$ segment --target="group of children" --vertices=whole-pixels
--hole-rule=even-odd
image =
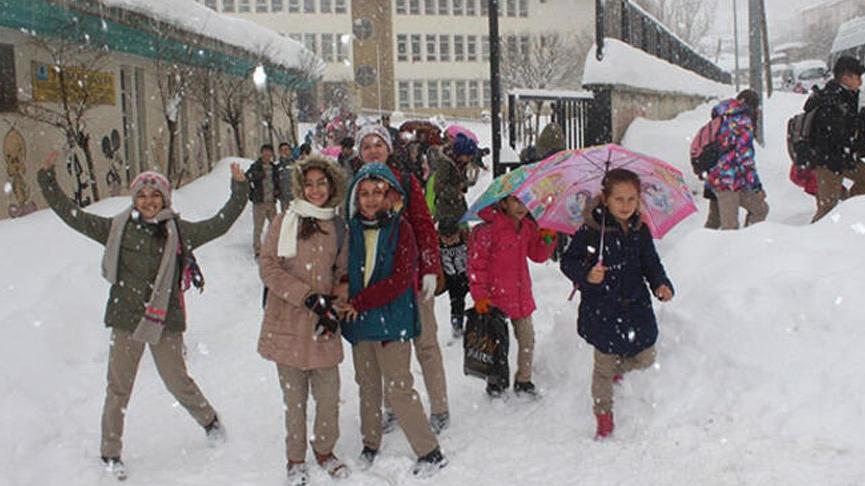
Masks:
[[[456,240],[435,240],[434,250],[428,241],[428,221],[411,216],[412,206],[425,205],[417,182],[391,166],[392,146],[384,129],[370,129],[359,133],[360,158],[365,162],[347,184],[345,171],[335,161],[314,154],[296,163],[291,175],[294,199],[274,220],[263,243],[259,261],[261,279],[269,290],[258,345],[259,354],[276,364],[285,407],[287,474],[291,485],[307,483],[307,444],[311,445],[317,464],[336,479],[349,476],[349,466],[333,453],[339,434],[339,363],[343,360],[342,337],[350,343],[358,391],[363,447],[358,464],[369,468],[378,456],[384,435],[383,404],[392,412],[418,458],[412,473],[427,477],[448,464],[435,435],[449,423],[443,371],[423,369],[427,389],[440,388],[436,397],[431,391],[431,418],[426,418],[410,369],[412,342],[420,359],[423,333],[434,342],[441,368],[434,317],[429,323],[440,258],[438,244],[461,242],[467,232],[450,222],[443,225]],[[657,330],[646,280],[657,299],[668,300],[674,295],[649,232],[638,216],[640,181],[634,173],[615,168],[605,176],[600,204],[576,235],[560,262],[562,271],[581,291],[578,333],[596,348],[592,387],[598,439],[612,433],[612,384],[622,373],[652,364]],[[173,251],[155,248],[145,275],[121,275],[128,281],[152,282],[167,302],[141,309],[131,304],[123,307],[129,319],[105,321],[115,328],[110,361],[106,414],[125,408],[144,343],[136,341],[137,322],[170,318],[182,291],[176,283],[191,269],[185,252],[223,233],[239,215],[246,192],[245,175],[233,166],[234,195],[226,208],[210,222],[190,224],[177,220],[170,206],[170,185],[152,173],[133,184],[133,211],[110,220],[72,211],[52,177],[52,162],[39,177],[52,208],[74,228],[119,251],[122,264],[126,239],[133,238],[178,245],[178,262],[169,266]],[[509,196],[480,212],[482,223],[468,231],[466,276],[476,312],[483,314],[497,307],[512,321],[518,345],[514,393],[534,396],[537,392],[532,377],[534,338],[532,319],[535,305],[527,260],[546,262],[556,246],[556,233],[540,228],[518,198]],[[179,349],[184,328],[182,320],[175,328],[167,325],[162,339],[148,341],[171,391],[210,435],[225,436],[218,417],[186,373],[182,356],[157,357],[159,346]],[[110,467],[123,467],[120,455],[122,416],[103,424],[103,458]],[[306,407],[310,391],[316,401],[313,439],[308,443]],[[499,398],[510,385],[507,379],[487,382],[487,394]],[[181,242],[169,238],[177,229],[165,229],[166,222],[178,221]],[[164,374],[162,363],[170,362],[176,374]],[[213,232],[200,236],[204,224],[211,224]],[[123,290],[115,282],[111,296]],[[442,382],[430,388],[439,372]],[[122,271],[136,272],[121,264]]]

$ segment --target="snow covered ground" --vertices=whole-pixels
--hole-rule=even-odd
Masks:
[[[814,208],[813,200],[788,182],[783,128],[786,118],[799,109],[804,97],[781,93],[767,103],[767,146],[757,151],[758,166],[769,195],[770,221],[742,231],[721,233],[702,229],[705,206],[658,243],[662,258],[679,292],[670,304],[655,304],[661,328],[657,366],[628,376],[616,390],[616,431],[612,439],[596,443],[589,394],[592,349],[575,335],[576,303],[565,301],[571,287],[553,263],[532,266],[536,299],[536,381],[545,395],[539,402],[487,400],[480,380],[462,376],[461,345],[449,342],[447,299],[436,302],[454,422],[440,439],[451,464],[431,481],[415,480],[408,471],[414,458],[400,431],[386,437],[380,461],[368,472],[357,471],[343,484],[547,485],[865,485],[865,395],[861,391],[865,329],[858,297],[865,285],[865,197],[848,201],[817,225],[807,225]],[[98,466],[99,423],[105,383],[108,333],[101,324],[108,286],[98,274],[102,248],[69,229],[47,210],[20,220],[0,221],[0,397],[0,485],[111,485],[114,480]],[[207,449],[203,432],[165,390],[148,355],[143,360],[128,412],[124,456],[130,471],[129,485],[284,485],[282,404],[275,367],[254,352],[260,324],[260,285],[250,249],[251,213],[249,208],[229,233],[197,252],[208,283],[204,295],[188,294],[190,318],[186,335],[190,371],[223,418],[230,438],[221,448]],[[688,139],[708,117],[708,105],[667,122],[635,121],[623,144],[664,159],[690,174],[687,159]],[[176,192],[175,207],[188,219],[204,218],[216,210],[228,195],[229,166],[224,162],[210,175]],[[357,391],[349,358],[342,366],[341,437],[335,452],[353,465],[360,450]],[[129,201],[115,197],[88,209],[103,215],[115,214]],[[311,484],[329,484],[330,479],[313,467]],[[489,126],[471,126],[488,141]],[[415,386],[425,398],[422,381]]]

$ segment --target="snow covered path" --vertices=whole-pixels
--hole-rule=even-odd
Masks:
[[[447,299],[437,301],[453,422],[440,439],[451,464],[434,480],[418,481],[408,473],[414,457],[400,431],[386,437],[380,461],[367,473],[356,471],[345,484],[546,485],[856,485],[865,484],[865,394],[861,392],[865,322],[859,305],[865,281],[865,198],[849,201],[816,226],[805,226],[813,211],[813,200],[788,182],[783,123],[802,104],[803,97],[781,94],[768,103],[767,147],[757,151],[758,168],[766,186],[771,207],[768,223],[728,234],[703,230],[704,206],[659,243],[662,258],[679,292],[671,304],[655,304],[661,328],[657,366],[645,372],[630,374],[616,390],[616,432],[611,440],[596,443],[589,394],[592,349],[575,335],[576,303],[565,301],[571,287],[553,263],[533,266],[534,290],[540,309],[536,314],[536,382],[545,394],[541,401],[488,401],[481,381],[462,376],[461,344],[449,342]],[[0,397],[0,485],[95,485],[115,482],[98,464],[99,422],[104,391],[108,333],[101,324],[108,285],[98,276],[102,247],[69,230],[51,213],[43,210],[24,219],[0,221]],[[128,485],[284,485],[282,404],[275,367],[254,352],[260,324],[260,284],[250,250],[251,214],[249,208],[228,234],[197,252],[208,283],[204,295],[188,294],[190,318],[186,336],[190,371],[226,423],[230,440],[218,449],[207,448],[202,431],[165,390],[148,355],[142,362],[127,419],[124,456],[129,469]],[[623,144],[665,159],[686,170],[688,138],[707,117],[707,106],[668,122],[636,121]],[[228,195],[228,164],[222,164],[213,174],[177,192],[174,205],[187,219],[203,218],[217,209]],[[357,391],[349,358],[342,366],[341,437],[335,452],[353,465],[360,450]],[[129,200],[120,198],[105,201],[88,210],[107,215],[118,212]],[[329,484],[330,479],[313,466],[311,484]],[[477,125],[475,132],[488,134],[488,126]],[[415,386],[426,399],[422,381]]]

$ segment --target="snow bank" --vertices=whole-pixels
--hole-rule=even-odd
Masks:
[[[247,20],[220,14],[192,0],[99,0],[106,6],[131,11],[160,20],[185,30],[241,48],[255,54],[263,54],[272,62],[286,68],[306,69],[307,57],[312,55],[302,44],[285,37],[270,29]],[[316,68],[320,73],[324,68],[324,64],[320,59]]]
[[[661,92],[676,93],[709,97],[722,96],[731,90],[730,86],[715,82],[702,77],[693,72],[672,64],[616,39],[604,38],[604,58],[599,62],[595,56],[596,46],[592,47],[588,52],[584,66],[583,85],[602,84],[627,86]]]

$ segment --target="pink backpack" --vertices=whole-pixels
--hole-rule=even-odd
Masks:
[[[720,144],[718,140],[718,133],[725,117],[719,116],[713,118],[699,129],[692,140],[690,148],[690,154],[692,166],[694,173],[702,178],[703,174],[711,170],[717,163],[720,158],[721,154]]]

